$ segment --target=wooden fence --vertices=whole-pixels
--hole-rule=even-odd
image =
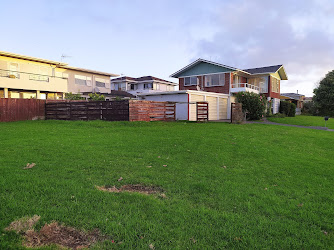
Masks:
[[[40,119],[44,119],[45,111],[45,100],[27,99],[0,98],[0,122],[6,122],[26,120]]]
[[[67,101],[62,102],[50,102],[46,103],[46,109],[45,113],[46,115],[45,119],[70,120],[96,120],[119,121],[129,121],[129,105],[128,101],[96,101],[92,102],[84,101],[77,102]]]
[[[196,102],[196,120],[199,121],[208,121],[208,102]]]
[[[123,100],[121,101],[101,101],[89,102],[85,101],[79,102],[70,102],[66,101],[62,102],[50,102],[46,103],[46,119],[73,120],[96,120],[119,121],[175,121],[175,103],[174,103],[134,100]]]

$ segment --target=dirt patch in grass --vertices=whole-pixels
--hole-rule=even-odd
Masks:
[[[87,233],[76,229],[72,227],[68,227],[63,225],[58,224],[58,222],[53,222],[49,224],[45,224],[39,231],[35,231],[33,227],[38,221],[41,217],[36,215],[30,218],[28,216],[18,220],[11,223],[9,227],[6,228],[7,231],[14,231],[23,235],[24,239],[23,245],[28,248],[32,248],[50,245],[55,244],[63,248],[80,249],[89,247],[93,244],[101,241],[108,240],[110,237],[105,236],[101,234],[98,229],[92,231]]]
[[[163,191],[164,190],[159,187],[153,186],[147,186],[139,184],[134,184],[136,185],[130,184],[128,185],[124,185],[119,188],[117,188],[114,186],[111,187],[107,186],[96,186],[97,189],[102,191],[111,192],[117,192],[115,193],[124,192],[133,192],[145,194],[149,195],[152,194],[162,194]]]
[[[29,216],[24,217],[12,222],[7,228],[4,229],[7,231],[15,231],[16,233],[20,233],[25,232],[28,230],[29,230],[33,229],[34,225],[39,221],[40,217],[41,216],[35,215],[32,217],[27,217]]]

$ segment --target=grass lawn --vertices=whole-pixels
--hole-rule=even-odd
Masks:
[[[297,125],[308,126],[318,126],[325,127],[325,124],[324,117],[316,116],[299,115],[294,117],[290,117],[278,118],[272,117],[266,118],[270,121],[280,123]],[[334,129],[334,118],[330,118],[327,122],[327,127],[331,129]]]
[[[17,249],[22,246],[22,238],[13,232],[8,232],[4,230],[11,222],[25,216],[41,215],[41,219],[36,227],[55,221],[87,231],[97,228],[114,240],[96,244],[93,248],[101,249],[149,249],[150,244],[157,249],[225,249],[243,248],[248,249],[334,249],[334,195],[333,191],[334,175],[334,133],[330,132],[260,124],[235,125],[224,123],[109,122],[99,121],[84,122],[80,121],[27,121],[0,124],[0,235],[0,249]],[[141,184],[158,186],[163,189],[166,198],[135,193],[108,193],[96,189],[95,185],[121,186],[125,184]],[[28,163],[37,163],[34,168],[26,170],[21,169]]]

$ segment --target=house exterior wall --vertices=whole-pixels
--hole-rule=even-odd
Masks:
[[[222,73],[231,71],[231,69],[215,65],[210,64],[208,63],[202,62],[192,67],[178,75],[177,76],[178,78],[183,77],[200,75],[216,73]]]
[[[32,60],[16,58],[0,55],[0,88],[4,93],[8,93],[8,95],[3,94],[4,97],[13,98],[26,98],[49,99],[61,99],[64,97],[64,93],[69,92],[77,93],[86,92],[94,92],[93,90],[96,86],[96,79],[99,78],[105,80],[106,88],[100,87],[98,88],[104,93],[110,93],[110,76],[89,73],[83,71],[63,68],[55,63],[51,63],[37,62]],[[75,83],[75,75],[86,76],[91,77],[91,86],[79,85]],[[14,64],[18,66],[17,70],[13,71],[9,65]]]
[[[77,93],[90,92],[96,92],[93,90],[97,87],[100,91],[102,93],[111,93],[110,84],[110,76],[98,75],[86,72],[82,72],[74,70],[68,70],[64,71],[68,74],[68,76],[67,92]],[[77,84],[75,78],[76,75],[81,76],[90,77],[91,79],[91,86]],[[96,86],[96,80],[98,79],[102,79],[105,83],[105,87],[102,87]]]
[[[4,88],[36,91],[59,92],[67,92],[67,79],[60,78],[56,77],[52,77],[53,70],[57,71],[55,65],[48,64],[13,58],[2,56],[0,56],[0,88]],[[44,69],[43,75],[44,77],[44,71],[49,76],[47,81],[36,80],[30,79],[34,76],[38,76],[41,75],[40,68]],[[11,63],[18,64],[18,72],[16,73],[9,71],[9,64]],[[14,78],[8,77],[8,74],[12,74],[18,76]]]
[[[279,82],[279,90],[278,92],[274,92],[272,89],[272,80],[273,76],[269,75],[271,76],[268,76],[268,93],[265,93],[266,97],[268,97],[280,99],[280,79]]]
[[[205,75],[209,75],[211,74],[207,74],[198,76],[197,77],[201,91],[204,91],[218,93],[229,94],[230,85],[231,73],[224,73],[225,75],[225,85],[223,86],[217,86],[205,87],[205,82],[204,84]],[[188,86],[184,86],[184,78],[179,78],[179,89],[182,90],[197,90],[197,86],[196,85]]]

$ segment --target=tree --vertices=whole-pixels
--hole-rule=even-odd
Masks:
[[[253,120],[258,120],[262,118],[264,116],[267,104],[267,101],[265,96],[250,92],[239,92],[236,94],[236,98],[239,103],[242,103],[242,108],[243,112],[246,112],[247,116],[248,119]]]
[[[328,115],[334,117],[334,70],[326,74],[325,78],[323,78],[320,82],[318,87],[314,89],[314,95],[313,99],[316,110],[317,108],[317,113],[320,115]]]

